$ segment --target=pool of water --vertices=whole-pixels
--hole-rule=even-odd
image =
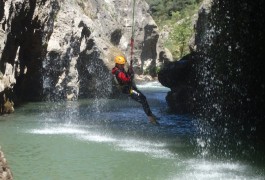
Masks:
[[[160,126],[154,126],[148,123],[147,119],[140,105],[127,98],[121,99],[90,99],[73,102],[51,102],[29,103],[17,108],[14,114],[0,116],[0,143],[13,173],[15,179],[22,180],[34,179],[43,180],[59,180],[74,179],[78,180],[99,179],[129,179],[150,179],[154,180],[197,179],[265,179],[264,168],[242,161],[221,160],[203,157],[196,152],[196,144],[192,143],[196,136],[196,128],[191,117],[187,115],[174,115],[167,112],[165,98],[168,89],[162,87],[157,83],[138,86],[147,97],[154,114],[159,118]]]

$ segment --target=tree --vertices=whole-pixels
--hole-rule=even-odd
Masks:
[[[189,53],[188,43],[191,37],[193,32],[192,29],[192,24],[190,18],[188,17],[182,19],[182,15],[177,11],[172,14],[172,17],[177,20],[179,20],[172,26],[172,30],[170,33],[170,37],[166,43],[166,44],[173,54],[173,56],[177,59],[178,59]]]

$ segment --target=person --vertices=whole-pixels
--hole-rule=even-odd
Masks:
[[[115,62],[115,67],[113,67],[112,72],[112,73],[115,77],[121,89],[122,93],[127,94],[134,100],[142,104],[143,108],[144,111],[147,116],[150,123],[157,125],[159,124],[151,111],[148,103],[145,96],[141,91],[137,89],[136,85],[133,83],[134,73],[132,67],[128,68],[127,72],[126,72],[124,67],[126,63],[126,61],[125,57],[121,56],[116,56],[114,60]]]

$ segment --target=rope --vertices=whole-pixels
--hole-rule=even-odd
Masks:
[[[135,29],[134,31],[135,20],[134,15],[135,17],[135,8],[136,0],[133,0],[133,6],[132,21],[132,32],[130,45],[131,47],[131,57],[130,66],[132,69],[133,57],[134,43]]]

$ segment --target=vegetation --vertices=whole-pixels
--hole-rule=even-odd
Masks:
[[[164,41],[165,45],[171,52],[175,60],[179,59],[185,55],[189,53],[188,43],[193,34],[193,27],[192,18],[197,13],[200,3],[201,5],[202,0],[146,0],[150,7],[151,14],[159,27],[160,30],[164,32],[168,32],[168,37],[165,37]]]

